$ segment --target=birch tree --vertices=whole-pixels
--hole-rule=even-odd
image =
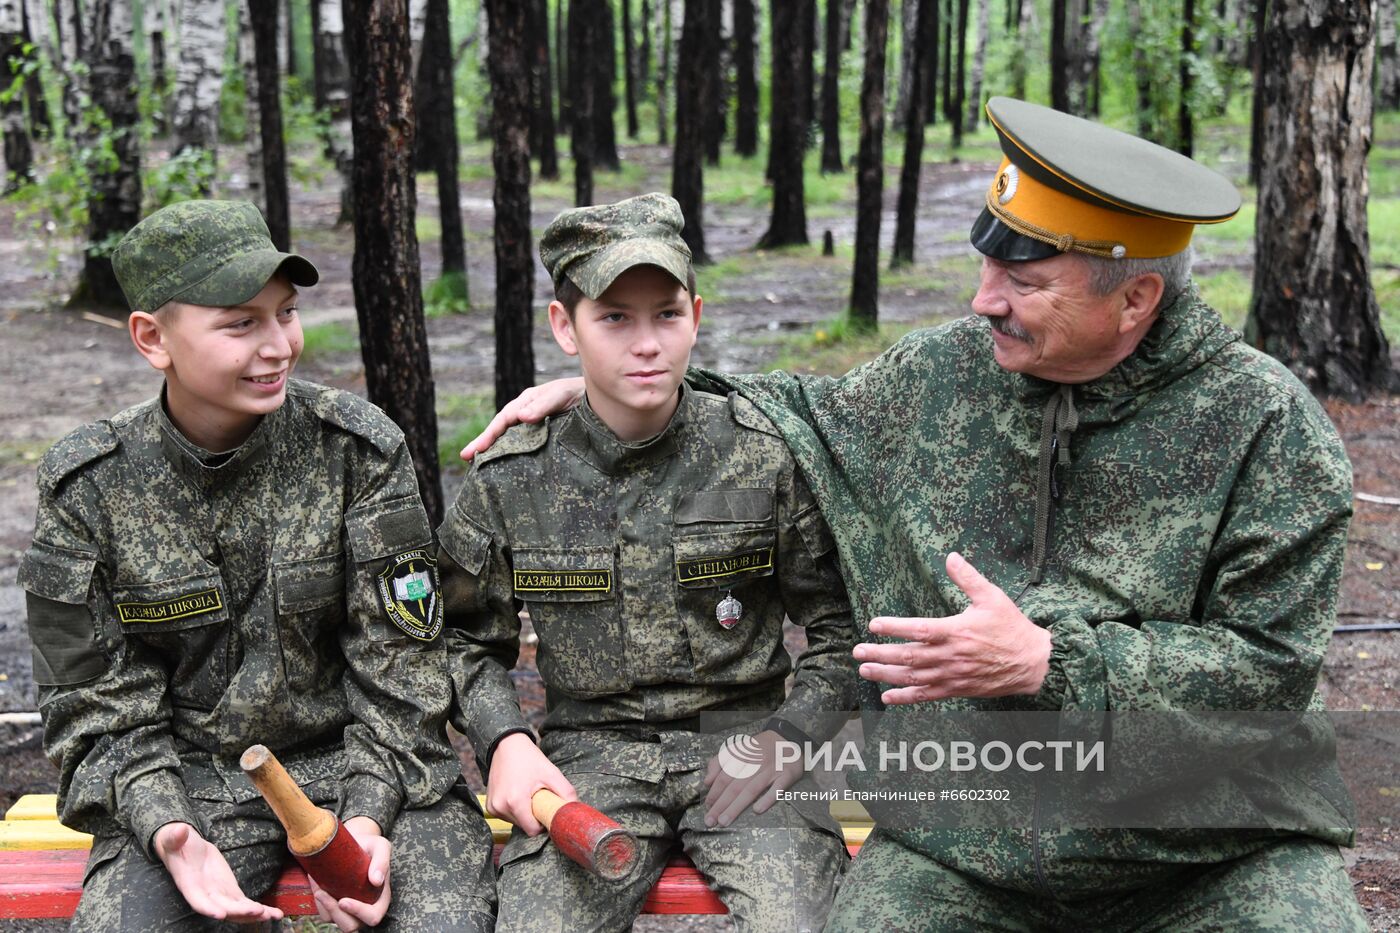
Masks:
[[[219,124],[219,102],[222,83],[226,35],[224,3],[220,0],[183,0],[180,10],[180,48],[177,66],[173,126],[176,154],[196,149],[205,165],[199,177],[212,178],[217,156]],[[207,195],[209,191],[202,186],[201,193]]]
[[[341,213],[338,223],[348,222],[353,214],[351,180],[353,149],[350,112],[350,79],[341,0],[310,0],[316,5],[317,17],[315,42],[316,54],[315,62],[317,95],[317,107],[326,111],[330,118],[324,142],[326,156],[335,167],[341,178]]]
[[[22,93],[3,93],[3,101],[0,105],[0,129],[3,133],[3,148],[6,174],[3,187],[6,192],[12,191],[31,176],[33,164],[32,145],[24,117],[24,102]],[[0,83],[0,88],[9,88],[11,77],[20,74],[26,59],[25,48],[23,13],[19,0],[0,0],[0,53],[3,57],[4,81]]]
[[[67,74],[64,91],[65,111],[74,152],[84,159],[79,168],[86,178],[88,222],[83,267],[70,304],[125,310],[127,304],[112,269],[110,254],[119,238],[140,219],[141,189],[137,86],[134,53],[134,29],[131,6],[123,0],[54,0]]]
[[[1263,41],[1263,150],[1269,154],[1260,166],[1253,291],[1245,338],[1278,359],[1315,391],[1357,400],[1373,390],[1397,387],[1371,278],[1367,201],[1368,181],[1367,155],[1372,141],[1372,5],[1364,3],[1339,5],[1323,0],[1272,0]]]

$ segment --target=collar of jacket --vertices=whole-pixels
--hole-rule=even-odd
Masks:
[[[267,440],[278,421],[285,417],[286,402],[271,414],[263,416],[251,435],[238,447],[228,452],[217,453],[209,451],[188,440],[171,421],[166,410],[164,386],[154,408],[160,435],[160,443],[163,454],[174,470],[201,491],[210,491],[232,482],[265,456],[267,451]]]
[[[1134,351],[1105,375],[1075,387],[1075,401],[1083,407],[1081,421],[1117,421],[1136,410],[1157,388],[1170,383],[1198,367],[1240,338],[1239,334],[1222,323],[1217,313],[1206,304],[1192,285],[1160,312],[1157,319]],[[1015,374],[1012,379],[1017,396],[1023,399],[1041,399],[1058,389],[1058,384],[1023,374]]]
[[[680,388],[681,397],[675,413],[665,429],[653,437],[639,442],[623,442],[594,412],[586,397],[564,419],[559,436],[560,443],[605,474],[615,475],[648,467],[671,457],[680,449],[688,423],[693,420],[693,390],[683,381]]]

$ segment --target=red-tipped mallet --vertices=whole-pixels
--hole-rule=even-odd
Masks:
[[[372,904],[379,899],[382,888],[369,883],[368,874],[371,858],[333,813],[312,803],[268,748],[260,744],[249,747],[240,757],[240,766],[268,803],[287,832],[289,850],[303,868],[325,891],[338,900],[345,897]]]
[[[540,789],[532,796],[531,807],[534,815],[548,830],[555,844],[563,854],[606,881],[618,881],[627,877],[638,863],[639,845],[636,837],[617,822],[592,807],[580,802],[567,802],[550,790]]]

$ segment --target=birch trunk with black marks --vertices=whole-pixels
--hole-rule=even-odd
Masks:
[[[217,158],[219,125],[219,101],[222,84],[226,36],[224,0],[183,0],[180,10],[180,44],[176,75],[176,88],[173,120],[174,148],[177,154],[195,150],[202,153],[212,177]]]
[[[1367,157],[1372,141],[1372,73],[1374,56],[1371,5],[1362,3],[1339,5],[1323,0],[1273,0],[1263,41],[1263,158],[1259,178],[1254,283],[1245,339],[1277,358],[1315,392],[1358,401],[1371,391],[1398,387],[1371,282],[1367,203],[1368,181]]]
[[[3,145],[5,172],[3,188],[6,193],[13,191],[31,177],[33,170],[33,148],[24,116],[24,99],[22,93],[5,93],[0,108],[0,126],[3,132]],[[8,88],[13,77],[19,75],[26,60],[23,13],[19,0],[0,0],[0,51],[4,80],[0,87]]]
[[[990,0],[977,0],[978,8],[976,45],[975,45],[965,128],[965,132],[975,132],[979,124],[982,107],[982,94],[989,29],[990,8]]]
[[[531,334],[534,275],[531,226],[530,153],[527,144],[531,105],[519,79],[534,41],[529,35],[529,16],[518,0],[486,0],[491,41],[490,68],[493,92],[494,244],[497,275],[495,317],[496,362],[495,401],[498,409],[534,383],[534,363]]]
[[[443,506],[437,450],[438,434],[434,387],[423,311],[419,248],[415,230],[416,194],[412,160],[415,126],[409,26],[406,7],[374,0],[345,0],[345,43],[350,75],[350,115],[354,153],[352,161],[354,246],[352,278],[368,397],[403,430],[412,456],[423,502],[433,526],[441,521]]]
[[[326,156],[336,168],[341,180],[339,223],[347,223],[352,219],[354,201],[352,194],[353,137],[350,112],[350,77],[345,26],[341,0],[310,0],[317,6],[319,19],[316,40],[319,96],[318,107],[324,109],[330,117],[324,142]]]
[[[140,138],[132,8],[122,0],[56,0],[57,19],[66,62],[83,64],[85,68],[69,68],[64,97],[70,132],[76,152],[93,154],[86,163],[88,223],[82,271],[69,304],[124,312],[128,304],[112,269],[110,254],[120,237],[139,221],[141,212]],[[110,148],[111,159],[95,155]]]

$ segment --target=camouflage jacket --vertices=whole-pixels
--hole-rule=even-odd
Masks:
[[[820,731],[822,713],[855,707],[851,618],[830,532],[773,424],[747,402],[685,390],[674,419],[658,437],[638,444],[622,443],[585,405],[541,424],[518,426],[478,458],[439,532],[449,654],[457,707],[452,718],[484,759],[503,734],[528,730],[508,675],[517,660],[520,603],[526,604],[539,639],[537,663],[549,697],[545,730],[674,727],[696,730],[699,713],[715,710],[775,711],[801,730]],[[800,657],[792,690],[784,699],[784,681],[792,666],[781,635],[785,612],[806,630],[808,648]],[[728,594],[742,603],[742,618],[728,631],[717,622],[716,607]]]
[[[1303,710],[1314,704],[1320,667],[1331,633],[1351,507],[1351,468],[1334,427],[1311,395],[1284,367],[1241,342],[1192,291],[1167,307],[1134,353],[1098,380],[1070,388],[1005,371],[995,363],[987,323],[975,317],[909,335],[883,355],[840,378],[691,372],[696,385],[733,387],[754,401],[782,430],[834,531],[860,634],[872,616],[946,616],[965,610],[968,600],[945,575],[945,555],[956,549],[1053,636],[1049,676],[1029,705],[1048,710]],[[909,832],[907,844],[995,883],[1057,893],[1139,883],[1166,863],[1218,861],[1258,847],[1265,833],[1243,830]],[[941,709],[1016,705],[1008,701],[957,701],[892,708],[880,719],[880,731],[925,734]],[[1189,753],[1224,772],[1235,749],[1190,748]],[[882,709],[876,686],[861,682],[862,708]],[[1345,843],[1348,830],[1321,828],[1312,834]],[[1045,533],[1037,533],[1037,501],[1049,507]]]
[[[273,748],[299,783],[343,778],[342,812],[372,817],[388,832],[400,808],[431,804],[449,788],[460,769],[443,731],[449,696],[438,605],[423,613],[393,597],[394,583],[432,574],[431,533],[402,434],[376,407],[348,393],[292,380],[284,406],[264,417],[250,438],[227,459],[195,448],[172,426],[158,398],[76,430],[48,451],[39,468],[39,511],[34,539],[21,564],[18,581],[28,592],[29,622],[48,753],[60,769],[60,817],[66,825],[103,836],[131,832],[146,846],[159,825],[178,820],[200,825],[187,798],[243,801],[258,796],[237,765],[242,750],[257,742]]]

